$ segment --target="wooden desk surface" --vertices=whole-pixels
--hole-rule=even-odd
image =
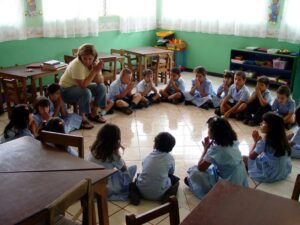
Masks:
[[[40,68],[34,68],[30,70],[33,70],[29,72],[25,71],[28,69],[25,67],[31,64],[25,64],[27,65],[22,65],[10,67],[3,69],[0,70],[0,77],[7,78],[16,78],[14,79],[23,78],[31,78],[29,77],[38,78],[44,76],[55,74],[59,72],[63,72],[66,68],[62,68],[52,71],[47,70],[43,70]],[[41,64],[43,63],[41,62],[40,62]]]
[[[0,172],[11,172],[46,171],[71,170],[80,170],[105,169],[101,166],[90,162],[85,161],[81,159],[70,155],[69,153],[61,151],[43,144],[37,140],[31,137],[23,137],[0,145]]]
[[[199,204],[184,220],[180,225],[236,225],[234,224],[243,225],[293,225],[300,224],[300,203],[295,201],[257,190],[246,188],[223,181],[221,181],[203,198]]]
[[[93,186],[98,182],[102,181],[115,172],[115,170],[90,170],[88,171],[71,171],[49,172],[10,173],[0,173],[0,178],[1,182],[0,187],[0,225],[6,225],[15,224],[27,218],[40,212],[48,206],[52,202],[73,186],[85,178],[91,178]]]
[[[173,55],[173,51],[172,50],[156,48],[154,47],[147,46],[145,47],[140,47],[136,48],[124,49],[127,53],[135,54],[143,56],[147,56],[163,54],[168,54],[172,53]]]

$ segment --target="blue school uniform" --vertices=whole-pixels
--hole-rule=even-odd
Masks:
[[[235,84],[232,84],[229,89],[228,94],[229,97],[230,95],[230,100],[228,100],[232,103],[235,103],[241,100],[242,102],[247,103],[250,95],[250,91],[249,90],[246,86],[247,85],[242,85],[244,86],[239,90],[238,91]]]
[[[138,94],[139,93],[143,93],[146,89],[150,89],[152,85],[151,85],[150,81],[148,84],[145,80],[143,80],[139,82],[136,88]],[[151,92],[151,89],[145,96],[147,97]]]
[[[205,93],[207,93],[207,96],[202,96],[200,90],[197,88],[192,96],[189,91],[184,93],[185,99],[186,101],[190,101],[195,105],[198,107],[202,106],[205,103],[210,100],[212,100],[212,96],[214,96],[216,95],[213,89],[211,81],[209,79],[205,78],[200,85],[201,88],[204,89]],[[192,82],[192,89],[195,85],[196,81],[196,79],[193,79]]]
[[[292,136],[291,142],[295,143],[294,144],[291,149],[291,156],[292,158],[296,158],[300,159],[300,128],[298,127],[296,132],[293,137]]]
[[[176,80],[174,80],[175,83],[178,88],[182,94],[185,92],[185,84],[183,78],[180,77]],[[171,95],[175,93],[176,93],[174,87],[171,86],[168,91],[167,91],[169,95]]]
[[[108,96],[109,99],[115,101],[117,100],[117,96],[123,92],[124,92],[127,86],[127,84],[122,84],[121,80],[120,79],[119,77],[118,79],[117,79],[111,83]]]
[[[209,148],[203,159],[207,162],[211,163],[211,166],[207,170],[203,172],[199,170],[197,166],[189,168],[187,177],[190,189],[198,198],[202,198],[206,194],[207,194],[212,187],[220,180],[225,180],[235,184],[238,184],[243,186],[248,187],[247,174],[245,166],[242,159],[241,153],[239,149],[239,142],[236,140],[232,146],[226,146],[226,147],[214,144]]]
[[[80,129],[81,127],[82,121],[82,117],[79,115],[75,113],[68,113],[68,115],[66,116],[59,115],[59,116],[62,120],[63,118],[64,124],[65,133],[68,133],[74,130]],[[50,106],[50,111],[49,113],[51,117],[52,117],[55,111],[55,108],[53,103],[49,98]],[[63,104],[64,109],[67,113],[68,112],[66,104]]]
[[[150,200],[160,200],[165,193],[171,186],[171,181],[168,175],[170,174],[174,174],[175,168],[175,162],[173,156],[169,153],[159,151],[160,150],[156,150],[156,149],[152,152],[143,160],[142,165],[143,168],[141,174],[137,178],[136,183],[137,187],[143,198]]]
[[[289,98],[286,103],[280,104],[277,99],[275,99],[272,105],[272,110],[282,116],[285,116],[290,113],[294,113],[295,111],[295,106],[296,108],[295,101],[291,98]]]
[[[266,140],[259,140],[256,144],[254,151],[259,154],[255,160],[248,159],[248,173],[250,177],[256,181],[269,183],[285,179],[291,172],[292,166],[290,157],[287,154],[283,156],[279,157],[274,156],[275,150],[266,144]]]
[[[115,154],[114,153],[112,161],[108,160],[104,161],[97,159],[90,153],[87,158],[88,161],[98,164],[106,168],[107,169],[118,169],[118,171],[109,177],[108,180],[107,188],[108,194],[108,200],[116,200],[127,201],[128,199],[128,194],[129,184],[133,181],[133,177],[134,177],[137,169],[136,165],[130,166],[126,169],[128,170],[123,172],[120,170],[124,165],[125,163],[123,159],[119,156]]]
[[[273,97],[272,99],[271,92],[270,93],[269,89],[266,89],[265,91],[261,93],[262,95],[262,96],[270,106],[272,105]]]
[[[16,129],[14,127],[10,129],[9,129],[7,133],[8,137],[6,139],[3,134],[0,139],[0,144],[2,144],[6,142],[11,141],[15,139],[20,138],[26,136],[34,137],[30,130],[26,128],[27,129],[20,129],[22,130]]]
[[[229,91],[229,89],[225,90],[224,89],[224,84],[222,84],[218,87],[217,92],[218,93],[222,93],[221,96],[217,96],[217,94],[213,96],[212,97],[212,101],[215,108],[220,107],[221,100],[227,96]]]
[[[44,121],[41,116],[40,114],[33,114],[33,120],[36,122],[37,126],[37,127],[41,127]]]

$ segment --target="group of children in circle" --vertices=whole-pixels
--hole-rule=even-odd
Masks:
[[[294,134],[286,135],[285,129],[295,122],[300,126],[300,108],[295,109],[295,102],[290,96],[290,92],[288,86],[280,86],[277,91],[277,97],[273,102],[268,88],[269,79],[263,76],[257,79],[257,84],[252,96],[245,84],[246,78],[244,73],[240,71],[235,73],[225,72],[223,83],[215,94],[211,83],[206,76],[206,71],[202,66],[194,68],[196,78],[192,80],[192,86],[190,91],[186,93],[184,82],[178,69],[173,67],[167,86],[158,92],[153,83],[153,72],[148,69],[143,72],[144,79],[138,83],[136,92],[132,94],[134,86],[132,79],[132,72],[128,69],[123,69],[119,78],[112,82],[107,97],[114,102],[116,109],[128,114],[132,114],[132,109],[144,107],[163,101],[177,104],[184,101],[186,105],[192,104],[206,109],[213,107],[217,116],[212,117],[207,121],[208,127],[208,135],[202,142],[204,150],[199,160],[198,164],[188,169],[184,182],[197,197],[202,198],[214,185],[220,179],[248,187],[247,175],[257,182],[273,182],[284,179],[290,174],[292,166],[291,157],[300,158],[300,129]],[[138,205],[141,198],[158,201],[165,202],[170,195],[176,195],[180,180],[175,174],[175,160],[170,153],[176,144],[175,138],[169,132],[161,132],[155,137],[153,150],[142,162],[142,172],[136,176],[137,165],[127,166],[120,153],[120,149],[123,149],[120,128],[114,124],[105,124],[99,131],[86,160],[102,165],[108,169],[115,168],[119,171],[110,177],[107,187],[109,200],[125,200],[129,199],[132,204]],[[60,86],[52,83],[47,90],[48,97],[40,97],[35,105],[35,115],[29,106],[22,104],[15,107],[12,112],[10,121],[4,130],[0,144],[23,136],[37,136],[40,129],[63,133],[67,133],[81,127],[82,119],[78,114],[68,113],[60,95]],[[248,157],[243,157],[240,152],[238,139],[227,118],[234,117],[250,125],[260,125],[261,136],[257,130],[253,131],[252,135],[254,143]],[[76,156],[76,151],[69,147],[63,149]]]

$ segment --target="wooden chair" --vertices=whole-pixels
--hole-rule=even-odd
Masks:
[[[170,58],[168,54],[162,54],[157,57],[153,61],[152,67],[151,67],[154,72],[154,77],[155,85],[158,86],[158,78],[160,78],[162,83],[163,81],[165,85],[167,83],[168,75],[170,72]]]
[[[171,196],[169,199],[169,202],[162,205],[156,208],[137,216],[133,214],[129,215],[126,215],[126,225],[140,225],[150,221],[156,218],[165,214],[169,213],[170,223],[170,225],[179,225],[180,221],[179,214],[178,202],[175,196]]]
[[[292,200],[299,201],[300,189],[300,174],[298,174],[296,179],[293,191],[291,198]]]
[[[124,67],[125,69],[125,51],[123,50],[113,49],[112,48],[110,52],[111,54],[112,55],[113,55],[117,57],[116,61],[120,64],[120,72]],[[110,63],[110,66],[112,72],[112,63]]]
[[[14,79],[2,79],[2,83],[5,96],[6,100],[6,104],[8,115],[9,119],[10,118],[13,106],[18,104],[23,103],[27,104],[27,102],[23,102],[26,100],[24,100],[21,88],[18,84],[18,82]],[[27,95],[27,99],[30,101],[32,101],[32,94],[28,93],[26,93]]]
[[[125,56],[124,62],[124,66],[125,68],[129,68],[132,71],[133,77],[135,80],[138,80],[139,65],[140,61],[139,63],[139,59],[138,57],[131,54],[126,53],[125,50],[120,50],[123,51],[124,51],[124,58]]]
[[[80,49],[76,48],[73,48],[72,50],[72,54],[73,56],[77,56],[78,54],[78,50]]]
[[[83,137],[81,136],[79,136],[68,134],[59,133],[41,130],[39,137],[42,143],[50,143],[57,144],[65,146],[70,146],[77,147],[78,149],[78,155],[80,158],[84,158],[84,144]]]
[[[76,56],[66,55],[64,55],[64,62],[67,64],[69,64],[72,60],[76,58]]]

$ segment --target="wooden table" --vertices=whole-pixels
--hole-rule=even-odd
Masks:
[[[69,153],[61,151],[43,144],[31,137],[22,137],[17,139],[0,145],[0,178],[1,182],[0,187],[0,224],[14,224],[16,220],[20,221],[43,210],[49,203],[53,201],[59,196],[81,180],[87,177],[92,178],[93,190],[96,195],[98,203],[98,213],[100,224],[108,225],[109,221],[107,203],[107,195],[106,191],[107,177],[117,171],[113,170],[106,170],[101,166],[70,155]],[[10,201],[10,206],[5,210],[5,214],[2,215],[3,210]],[[96,223],[94,209],[93,211],[93,222]],[[23,205],[19,205],[22,200]],[[20,210],[20,213],[15,211]]]
[[[150,47],[146,46],[148,47],[141,47],[128,49],[124,49],[124,50],[126,53],[135,55],[138,59],[138,62],[140,62],[138,66],[138,79],[141,80],[142,78],[142,74],[143,68],[146,69],[147,67],[147,63],[148,57],[159,56],[157,55],[164,54],[168,54],[170,58],[170,67],[168,68],[172,68],[173,55],[174,53],[172,50],[156,48],[154,47]],[[143,65],[142,63],[143,61]]]
[[[94,192],[100,197],[97,198],[100,209],[98,212],[100,224],[109,224],[108,217],[106,186],[108,177],[116,171],[114,170],[91,170],[87,171],[70,171],[48,172],[0,173],[1,184],[0,187],[0,225],[11,225],[20,222],[45,210],[48,205],[64,193],[83,179],[87,178],[91,178]]]
[[[24,96],[24,103],[27,103],[28,100],[26,88],[26,80],[30,80],[31,81],[31,85],[33,97],[33,100],[35,100],[37,96],[35,81],[39,79],[39,89],[40,95],[43,95],[43,89],[42,78],[47,77],[45,76],[53,75],[57,76],[59,72],[63,72],[65,69],[65,67],[52,71],[47,70],[43,70],[40,68],[34,68],[29,71],[25,68],[31,64],[25,64],[27,65],[22,65],[10,67],[3,69],[0,70],[0,78],[14,79],[20,81],[22,85],[22,92]],[[42,62],[39,63],[42,64]]]
[[[27,136],[13,140],[0,145],[0,171],[1,173],[43,171],[60,171],[83,170],[104,169],[104,167],[81,159],[73,156],[68,153],[51,147],[43,144],[37,140],[31,137]]]
[[[232,225],[236,224],[241,225],[292,225],[300,224],[300,203],[295,201],[257,190],[246,188],[223,181],[217,183],[215,187],[203,198],[199,204],[183,221],[180,225]]]
[[[100,60],[104,63],[108,63],[110,64],[110,68],[109,68],[111,71],[113,75],[112,79],[109,79],[110,81],[111,82],[116,79],[117,70],[116,67],[117,56],[104,52],[98,52],[98,56]]]

